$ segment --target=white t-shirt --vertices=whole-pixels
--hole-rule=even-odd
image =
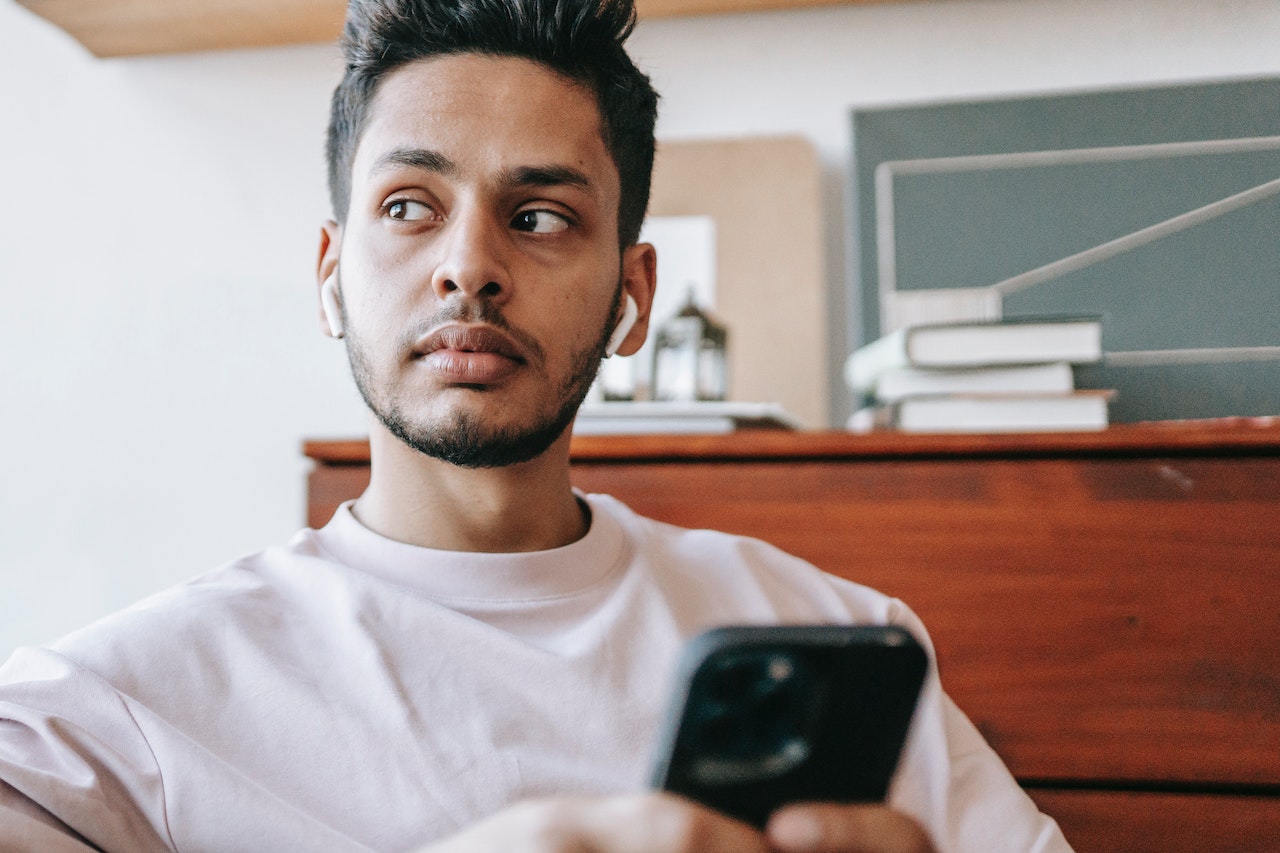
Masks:
[[[83,849],[68,830],[107,851],[401,851],[440,838],[518,799],[540,795],[620,792],[644,788],[650,749],[682,643],[705,628],[722,624],[844,622],[904,625],[927,643],[923,628],[903,603],[832,576],[759,541],[713,532],[684,530],[640,517],[612,498],[592,495],[590,532],[578,542],[550,551],[504,554],[436,551],[388,540],[363,527],[345,505],[324,529],[301,531],[287,547],[266,550],[139,603],[50,646],[17,651],[0,674],[0,849]],[[1068,851],[1054,822],[1040,814],[930,674],[890,800],[922,821],[942,851]]]

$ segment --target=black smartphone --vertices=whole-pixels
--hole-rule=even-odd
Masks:
[[[653,784],[760,827],[779,806],[796,801],[876,802],[885,799],[913,715],[927,667],[927,654],[909,632],[897,626],[821,626],[720,627],[691,639],[681,659],[672,704],[656,745]]]

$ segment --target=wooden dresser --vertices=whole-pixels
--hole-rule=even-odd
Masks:
[[[758,536],[835,573],[900,597],[919,613],[933,634],[944,685],[1046,812],[1056,817],[1078,851],[1280,851],[1280,426],[1241,424],[1118,426],[1104,432],[1034,436],[922,436],[748,431],[726,436],[581,437],[573,443],[574,483],[586,491],[608,492],[655,519]],[[358,495],[369,479],[366,442],[316,442],[304,446],[315,464],[309,487],[308,523],[323,525],[339,502]]]

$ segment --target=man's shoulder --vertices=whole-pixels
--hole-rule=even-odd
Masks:
[[[127,691],[135,685],[172,683],[171,678],[187,683],[201,672],[233,666],[245,643],[267,646],[277,641],[279,633],[290,629],[285,607],[304,587],[297,579],[304,570],[318,571],[325,560],[309,554],[296,537],[289,545],[270,548],[239,558],[144,598],[50,643],[48,648],[60,658]]]
[[[605,511],[626,530],[636,552],[635,561],[673,591],[669,594],[707,602],[709,607],[745,608],[746,619],[758,615],[762,621],[852,621],[881,623],[901,621],[906,609],[902,603],[874,589],[827,572],[807,560],[754,536],[705,528],[682,527],[644,516],[608,495],[588,495],[593,511]]]

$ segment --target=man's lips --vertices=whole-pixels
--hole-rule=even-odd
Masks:
[[[510,337],[492,326],[463,325],[453,324],[432,331],[416,343],[412,355],[441,379],[450,383],[483,385],[503,380],[527,361],[521,347]]]

